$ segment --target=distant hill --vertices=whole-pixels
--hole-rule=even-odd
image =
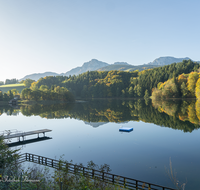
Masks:
[[[76,75],[89,71],[94,71],[98,69],[109,65],[110,64],[100,61],[99,61],[96,59],[92,59],[91,61],[87,62],[86,62],[81,66],[83,67],[77,67],[65,73],[61,73],[61,75],[67,76],[72,75]]]
[[[42,77],[49,76],[56,76],[60,75],[60,74],[52,72],[47,72],[43,73],[36,73],[28,75],[27,75],[18,81],[21,81],[29,78],[30,79],[35,80],[36,81]]]
[[[114,65],[130,65],[126,62],[115,62]]]
[[[69,71],[68,72],[59,74],[54,72],[36,73],[28,75],[27,75],[21,79],[19,79],[19,81],[24,80],[28,78],[32,79],[37,81],[39,78],[47,76],[56,76],[61,75],[65,76],[74,75],[78,75],[85,72],[90,71],[96,71],[94,70],[103,71],[117,70],[124,71],[132,71],[137,70],[141,71],[142,70],[149,69],[162,66],[164,65],[168,65],[172,63],[182,62],[182,60],[187,60],[191,59],[187,57],[183,58],[176,58],[168,56],[166,57],[161,57],[154,60],[154,61],[147,64],[139,65],[131,65],[126,62],[116,62],[113,64],[109,64],[105,62],[99,61],[96,59],[92,59],[91,61],[87,62],[84,63],[81,67],[77,67],[72,69]]]
[[[160,67],[156,65],[140,65],[136,66],[130,65],[124,65],[114,64],[112,65],[108,65],[110,66],[103,67],[97,70],[98,71],[109,71],[113,70],[128,71],[132,71],[137,70],[141,71],[142,70],[149,69],[157,67]]]
[[[156,59],[152,62],[151,62],[146,65],[156,65],[160,66],[167,65],[174,63],[182,62],[183,60],[187,60],[191,59],[187,57],[183,58],[178,58],[167,56],[165,57],[160,57]]]
[[[50,72],[40,73],[36,73],[28,75],[27,75],[21,79],[19,79],[19,81],[24,80],[28,78],[33,79],[31,80],[36,80],[36,82],[39,78],[47,76],[55,76],[64,75],[62,76],[76,75],[89,71],[93,71],[98,69],[102,67],[108,66],[110,64],[100,61],[99,61],[95,59],[90,60],[92,61],[86,62],[80,67],[77,67],[72,69],[69,71],[65,73],[57,74],[59,73]]]

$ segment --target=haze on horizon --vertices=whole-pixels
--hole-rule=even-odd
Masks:
[[[15,78],[19,79],[29,74],[47,72],[47,71],[59,73],[66,72],[92,59],[97,59],[110,64],[120,61],[135,65],[139,65],[150,62],[159,57],[164,56],[171,56],[179,58],[188,57],[196,61],[200,61],[199,52],[199,46],[200,42],[199,33],[199,13],[200,1],[196,0],[187,1],[179,0],[174,1],[146,0],[99,0],[95,1],[91,0],[61,0],[57,1],[49,0],[36,0],[32,1],[20,0],[0,0],[0,63],[1,67],[0,74],[0,81],[7,79]]]

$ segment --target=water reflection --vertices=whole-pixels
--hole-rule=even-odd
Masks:
[[[37,115],[43,118],[51,119],[66,118],[72,118],[81,120],[90,125],[94,127],[98,127],[109,122],[121,123],[125,123],[129,121],[140,121],[157,124],[163,127],[167,127],[184,131],[185,132],[191,132],[195,129],[199,129],[200,109],[200,101],[194,101],[196,100],[188,101],[183,100],[175,101],[160,101],[142,100],[94,100],[83,102],[76,103],[72,104],[61,104],[43,105],[41,104],[25,106],[21,106],[20,110],[23,115],[28,116]],[[4,113],[8,115],[17,115],[19,112],[19,110],[11,107],[5,106],[7,107],[0,107],[0,115]]]
[[[125,176],[167,186],[173,186],[164,167],[169,165],[169,158],[172,158],[173,166],[173,170],[176,169],[177,175],[180,181],[185,182],[186,176],[188,182],[185,186],[189,189],[199,189],[199,179],[200,171],[198,162],[200,158],[199,150],[197,145],[200,143],[199,136],[199,130],[192,131],[199,128],[198,121],[198,102],[194,101],[182,101],[155,102],[140,100],[93,100],[95,101],[80,102],[72,104],[21,106],[20,110],[7,107],[0,107],[0,113],[4,115],[0,116],[2,130],[10,127],[25,131],[37,130],[45,127],[54,131],[51,133],[52,139],[48,141],[45,140],[38,143],[31,143],[21,151],[22,153],[27,152],[52,158],[58,157],[64,154],[67,160],[74,160],[75,163],[83,163],[85,166],[89,159],[100,165],[106,163],[110,165],[114,173]],[[133,133],[122,134],[118,131],[120,126],[129,127],[134,127]],[[14,114],[18,116],[9,117]],[[144,121],[142,122],[134,122],[136,121]]]
[[[41,137],[27,140],[15,142],[9,143],[6,144],[10,147],[21,146],[28,144],[37,142],[47,140],[53,139],[50,137],[44,136],[46,137]]]

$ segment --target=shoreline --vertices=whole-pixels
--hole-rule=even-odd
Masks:
[[[136,100],[141,99],[145,100],[144,99],[143,97],[131,98],[118,98],[114,97],[116,98],[84,98],[80,99],[78,98],[73,102],[57,100],[42,100],[38,101],[32,100],[19,100],[17,101],[17,105],[31,105],[42,104],[46,105],[53,104],[61,104],[72,103],[76,103],[87,102],[89,100],[114,100],[112,99],[119,100]],[[169,101],[174,100],[172,101],[179,100],[197,100],[197,98],[166,98],[168,99],[164,99],[160,101]],[[0,101],[0,106],[3,105],[9,105],[9,101]],[[149,99],[153,100],[152,96],[151,98],[150,96]]]

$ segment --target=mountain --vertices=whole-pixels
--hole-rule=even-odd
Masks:
[[[191,59],[187,57],[183,58],[178,58],[167,56],[165,57],[160,57],[156,59],[152,62],[151,62],[146,65],[160,65],[158,66],[168,65],[174,63],[182,62],[183,60],[187,60]]]
[[[29,78],[30,79],[37,81],[39,78],[47,76],[56,76],[60,75],[60,74],[52,72],[47,72],[43,73],[36,73],[28,75],[27,75],[24,77],[18,80],[21,81]]]
[[[110,64],[100,61],[99,61],[95,59],[90,60],[92,61],[86,62],[80,67],[77,67],[65,73],[57,74],[59,73],[50,72],[40,73],[36,73],[28,75],[27,75],[21,79],[19,79],[19,81],[24,80],[30,78],[30,79],[35,80],[37,81],[39,78],[47,76],[53,76],[64,75],[62,76],[76,75],[89,71],[93,71],[98,69],[102,67],[108,66]]]
[[[137,70],[141,71],[142,70],[149,69],[157,67],[160,67],[156,65],[140,65],[136,66],[127,64],[129,65],[122,65],[124,64],[120,65],[119,65],[114,64],[104,67],[101,68],[96,71],[109,71],[113,70],[128,71],[132,71]]]
[[[35,80],[37,80],[42,77],[49,76],[53,76],[64,75],[62,76],[76,75],[89,71],[96,71],[94,70],[101,71],[119,70],[122,71],[132,71],[137,70],[141,71],[142,70],[149,69],[161,66],[166,65],[177,62],[183,62],[181,61],[191,59],[187,57],[183,58],[176,58],[168,56],[166,57],[161,57],[154,60],[154,61],[147,64],[139,65],[131,65],[126,62],[115,62],[114,64],[110,64],[100,61],[99,61],[96,59],[92,59],[91,61],[87,62],[84,63],[81,67],[77,67],[72,69],[69,71],[68,72],[59,74],[54,72],[36,73],[30,75],[26,75],[24,78],[20,79],[19,80],[19,81],[24,80],[28,78]]]
[[[84,121],[84,123],[93,127],[96,128],[100,126],[108,123],[109,122],[90,122]]]
[[[86,62],[81,66],[83,67],[77,67],[65,73],[61,73],[61,75],[67,76],[72,75],[76,75],[89,71],[94,71],[98,69],[109,65],[110,64],[100,61],[99,61],[96,59],[92,59],[91,61],[87,62]]]
[[[130,65],[126,62],[115,62],[114,65]]]

